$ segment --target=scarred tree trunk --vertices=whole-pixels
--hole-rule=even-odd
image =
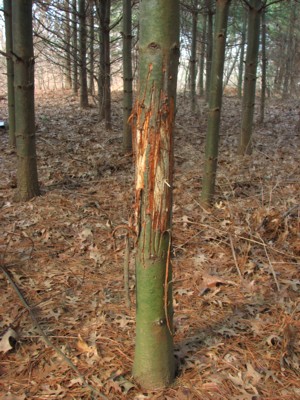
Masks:
[[[13,38],[12,37],[12,0],[4,0],[4,10],[5,22],[6,42],[7,64],[7,86],[8,100],[9,122],[9,142],[10,146],[15,147],[16,143],[15,134],[15,112],[14,89],[14,69],[12,55]]]
[[[201,196],[201,200],[204,205],[210,205],[214,194],[217,167],[218,149],[220,124],[222,101],[223,77],[224,62],[226,39],[226,35],[228,15],[230,0],[216,0],[216,11],[215,30],[213,51],[211,79],[209,103],[209,107],[208,124],[206,140],[204,169],[202,191]]]
[[[34,99],[34,60],[32,30],[32,0],[14,0],[14,6],[12,10],[13,42],[14,63],[15,103],[15,122],[16,136],[17,158],[17,189],[16,200],[22,201],[26,201],[40,194],[38,182],[35,140],[35,122]]]
[[[136,340],[133,373],[135,378],[143,387],[152,389],[166,386],[173,381],[175,374],[175,363],[173,351],[172,322],[172,277],[170,257],[171,239],[172,179],[173,161],[173,130],[175,110],[176,85],[179,53],[179,0],[173,0],[142,0],[140,4],[140,38],[139,49],[140,61],[139,88],[136,111],[135,142],[136,172],[136,225],[137,233],[136,278],[137,285],[136,294],[137,299],[136,320]]]
[[[238,153],[239,155],[252,154],[252,145],[251,141],[253,124],[254,110],[255,104],[256,82],[257,65],[259,44],[260,20],[262,9],[262,0],[249,0],[248,21],[248,43],[246,57],[244,84],[242,107],[242,122]]]

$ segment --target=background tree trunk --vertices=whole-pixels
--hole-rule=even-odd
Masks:
[[[267,83],[266,78],[267,80],[267,65],[266,44],[266,9],[263,9],[261,17],[261,52],[262,56],[261,63],[261,90],[260,109],[260,113],[259,122],[262,123],[264,122],[265,106]]]
[[[288,98],[292,88],[294,56],[294,47],[295,33],[296,11],[297,4],[294,2],[289,1],[290,13],[289,17],[288,34],[287,40],[285,44],[285,55],[286,53],[285,62],[285,67],[283,83],[283,90],[282,95],[283,99]]]
[[[70,9],[69,0],[65,0],[65,40],[66,60],[66,70],[65,74],[66,82],[66,88],[69,89],[72,87],[71,65],[71,39],[70,18]]]
[[[131,125],[127,122],[131,114],[132,110],[133,93],[132,92],[132,59],[131,55],[132,33],[132,19],[131,4],[131,0],[123,0],[123,97],[123,152],[127,153],[132,151],[132,132]]]
[[[251,139],[253,126],[253,122],[255,102],[257,65],[259,44],[260,20],[262,9],[262,4],[261,0],[252,0],[249,2],[248,19],[248,43],[246,55],[246,60],[243,95],[242,106],[242,121],[241,132],[238,151],[238,155],[252,154],[252,146]]]
[[[213,10],[212,1],[210,0],[206,0],[207,5],[208,21],[207,37],[206,44],[206,86],[205,90],[206,96],[206,100],[208,103],[209,97],[210,84],[211,76],[211,68],[213,49],[213,16],[214,12]]]
[[[73,61],[72,59],[73,65],[73,93],[77,95],[78,93],[78,41],[77,34],[78,36],[77,21],[77,0],[72,0],[72,55]]]
[[[79,0],[78,6],[79,20],[79,35],[80,57],[80,107],[88,107],[88,99],[87,78],[87,67],[86,63],[87,45],[87,37],[86,14],[86,0]]]
[[[241,37],[240,52],[239,68],[238,73],[238,98],[242,98],[243,75],[244,67],[244,60],[245,48],[246,38],[247,18],[247,9],[243,7],[243,20]]]
[[[98,84],[99,108],[100,119],[105,119],[105,123],[106,129],[111,129],[111,98],[110,75],[110,16],[111,0],[98,0],[97,5],[97,9],[100,22],[99,28],[100,50],[100,62]]]
[[[214,193],[217,168],[218,148],[221,112],[222,104],[223,78],[225,51],[228,14],[230,2],[230,0],[216,0],[216,11],[215,28],[212,64],[212,70],[210,90],[208,124],[206,140],[204,169],[201,199],[202,203],[207,206],[211,203]]]
[[[12,0],[4,0],[4,10],[5,22],[6,42],[7,64],[7,85],[8,101],[9,123],[9,142],[10,146],[15,147],[16,143],[15,132],[15,111],[14,88],[14,68],[12,54],[13,47],[12,28]]]
[[[191,99],[191,112],[195,114],[196,106],[196,66],[197,58],[196,60],[197,40],[197,30],[198,12],[197,8],[198,2],[198,0],[197,0],[193,2],[192,19],[192,41],[191,46],[190,69],[190,77]]]
[[[93,0],[89,0],[89,80],[88,91],[90,95],[94,95],[94,46],[95,37],[94,16],[94,4]]]
[[[199,96],[202,97],[204,96],[204,73],[205,59],[206,39],[207,31],[206,33],[207,23],[207,13],[202,14],[202,29],[200,49],[199,71],[198,84],[199,92]]]
[[[175,361],[173,352],[172,319],[172,276],[170,259],[173,155],[173,127],[174,123],[177,74],[179,54],[179,0],[166,0],[158,2],[154,0],[143,0],[140,4],[140,39],[139,48],[140,60],[139,89],[136,113],[135,147],[136,155],[136,213],[137,235],[136,280],[137,284],[136,338],[133,373],[135,378],[143,387],[153,389],[165,386],[171,383],[175,376]]]
[[[34,60],[32,30],[32,0],[14,0],[14,6],[12,10],[13,43],[14,63],[15,101],[15,122],[16,136],[17,158],[17,189],[16,200],[22,201],[26,201],[40,194],[38,182],[35,140],[35,122],[34,99]]]

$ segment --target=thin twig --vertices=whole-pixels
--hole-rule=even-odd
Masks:
[[[242,282],[243,278],[239,267],[237,260],[235,251],[233,242],[232,237],[229,233],[230,244],[232,253],[236,268]]]
[[[283,220],[284,219],[291,213],[298,208],[300,208],[300,204],[297,204],[295,205],[285,212],[282,216]]]
[[[276,274],[271,261],[268,253],[267,250],[266,246],[264,246],[264,250],[268,260],[269,266],[273,276],[277,289],[278,293],[280,291],[280,287],[277,279]],[[261,239],[263,242],[262,238]]]

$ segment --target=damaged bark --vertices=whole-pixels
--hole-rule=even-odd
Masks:
[[[150,0],[141,2],[140,21],[141,32],[140,43],[140,72],[139,93],[135,110],[133,131],[136,168],[136,199],[135,208],[137,243],[136,267],[137,295],[136,326],[136,342],[133,375],[143,387],[152,389],[170,384],[175,377],[175,363],[173,351],[172,322],[172,270],[170,260],[173,159],[173,131],[175,111],[177,73],[179,53],[179,6],[177,0],[169,0],[159,3]]]

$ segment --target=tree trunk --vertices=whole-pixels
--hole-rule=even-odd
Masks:
[[[191,48],[190,69],[190,77],[191,99],[191,112],[195,114],[196,106],[196,61],[197,29],[198,13],[197,9],[197,5],[198,1],[196,0],[193,5],[192,18],[192,39]]]
[[[90,95],[94,95],[94,49],[95,33],[94,28],[95,30],[94,23],[94,7],[93,2],[92,0],[89,4],[89,86],[88,91]]]
[[[222,102],[223,76],[225,52],[227,24],[230,0],[216,0],[216,11],[215,28],[212,64],[212,70],[210,90],[208,124],[205,151],[205,159],[201,200],[204,205],[209,206],[214,195],[217,166],[219,135]]]
[[[88,99],[87,78],[87,67],[86,63],[87,45],[87,37],[86,14],[86,0],[79,0],[78,4],[79,22],[79,36],[80,58],[80,107],[88,107]]]
[[[240,55],[239,67],[238,76],[238,96],[241,100],[242,96],[243,74],[244,68],[244,60],[245,48],[246,38],[247,18],[247,12],[246,8],[243,8],[243,17],[242,32],[241,36]]]
[[[207,33],[206,54],[206,101],[210,100],[209,99],[210,84],[211,76],[211,66],[212,62],[213,46],[213,12],[212,1],[210,0],[206,0],[208,13],[208,28]]]
[[[15,102],[15,124],[16,136],[17,158],[17,187],[16,200],[21,201],[26,201],[40,194],[38,180],[35,140],[35,122],[34,99],[34,59],[32,29],[32,0],[15,0],[12,12],[13,42],[14,64]]]
[[[295,36],[296,9],[296,3],[293,2],[293,4],[289,1],[290,12],[289,21],[288,36],[287,40],[285,44],[285,55],[286,53],[285,62],[285,67],[283,85],[283,91],[282,95],[283,99],[286,99],[290,93],[292,77],[293,73],[293,64],[294,59],[293,48],[294,48],[293,44]]]
[[[131,4],[131,0],[123,0],[123,152],[127,153],[132,151],[132,131],[131,126],[128,122],[130,116],[132,111],[132,100],[133,102],[132,83],[133,78],[132,75],[132,60],[131,55],[132,33],[132,19]]]
[[[73,61],[72,59],[73,65],[73,93],[77,95],[78,93],[78,41],[77,37],[78,33],[77,24],[77,0],[72,0],[72,49]]]
[[[15,128],[15,111],[14,88],[14,68],[12,54],[13,45],[12,30],[12,0],[4,0],[4,8],[5,24],[6,42],[7,64],[7,84],[8,102],[9,124],[9,146],[16,147]]]
[[[100,118],[105,119],[105,123],[106,129],[111,129],[111,98],[110,75],[110,14],[111,0],[98,0],[97,5],[97,9],[100,21],[99,31],[100,47],[100,63],[98,83],[99,109]]]
[[[262,0],[249,0],[248,19],[248,43],[246,55],[246,60],[243,95],[242,106],[242,119],[241,132],[238,151],[238,155],[252,154],[252,145],[251,140],[253,125],[254,110],[255,104],[256,82],[257,65],[259,44],[260,20],[262,9]]]
[[[199,96],[202,97],[204,96],[204,73],[205,57],[206,41],[206,37],[207,31],[206,33],[207,21],[207,15],[205,12],[202,16],[203,26],[202,25],[201,43],[200,52],[199,69],[198,86],[199,92]]]
[[[66,38],[65,39],[66,59],[66,70],[65,74],[66,82],[66,88],[69,89],[72,87],[71,66],[71,40],[70,19],[70,11],[69,0],[65,0],[65,20],[66,18],[65,27],[65,34]]]
[[[140,63],[140,79],[136,113],[135,141],[136,163],[136,212],[137,244],[136,267],[137,297],[135,354],[133,372],[135,379],[145,388],[153,389],[166,386],[173,381],[175,374],[175,361],[173,352],[172,319],[172,275],[170,257],[171,233],[172,185],[173,159],[173,130],[176,102],[176,87],[179,52],[179,0],[174,0],[142,0],[140,4],[140,41],[139,45]]]
[[[262,54],[261,79],[261,89],[260,110],[260,115],[259,122],[262,123],[264,122],[265,106],[266,93],[267,85],[266,81],[267,67],[266,43],[266,10],[265,8],[262,12],[261,25],[261,50]]]

